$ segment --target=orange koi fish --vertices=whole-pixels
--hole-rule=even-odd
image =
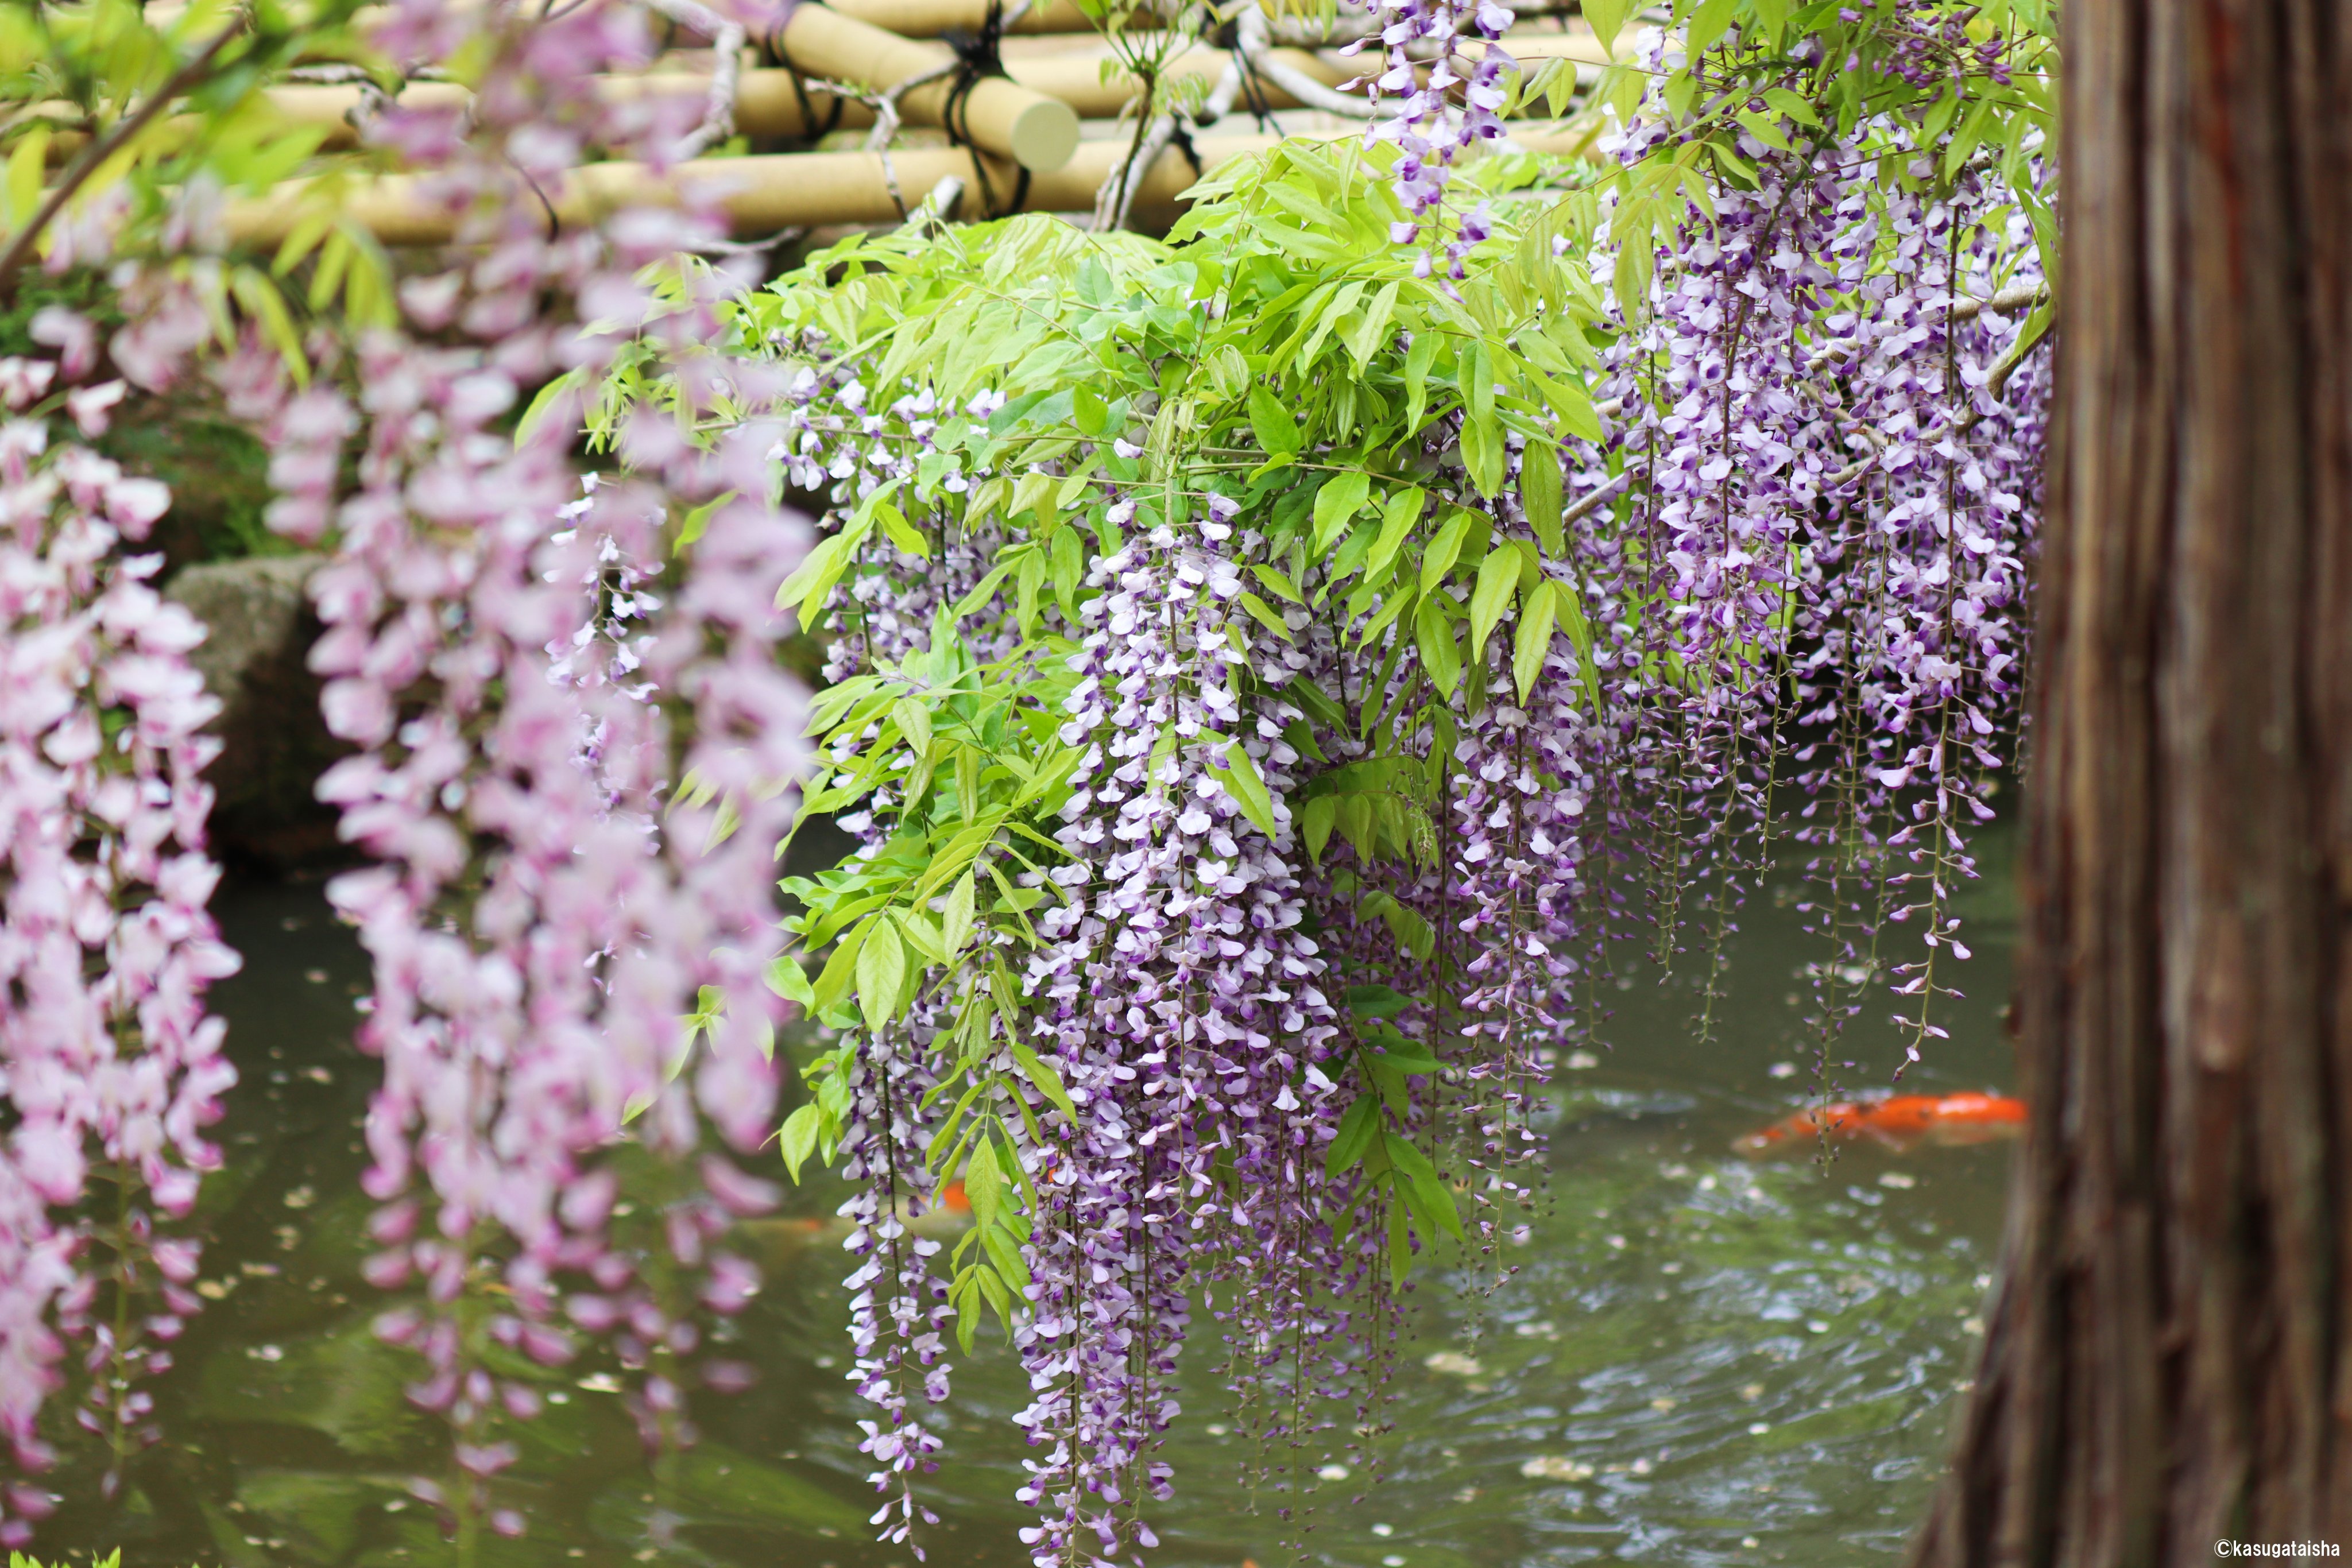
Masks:
[[[812,1247],[837,1247],[851,1232],[850,1221],[837,1217],[768,1217],[742,1221],[742,1229],[779,1263]],[[896,1206],[898,1218],[911,1234],[937,1239],[955,1237],[971,1223],[971,1207],[961,1179],[946,1182],[932,1200],[923,1203],[919,1214],[908,1198],[900,1198]]]
[[[1839,1102],[1808,1108],[1733,1142],[1734,1152],[1752,1157],[1809,1146],[1824,1137],[1843,1143],[1868,1139],[1899,1153],[1922,1145],[1956,1147],[2011,1139],[2021,1134],[2027,1111],[2023,1103],[2014,1098],[1966,1092],[1948,1095],[1904,1095],[1861,1102]]]

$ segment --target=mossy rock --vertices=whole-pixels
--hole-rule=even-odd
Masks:
[[[307,582],[323,558],[299,555],[197,563],[179,570],[165,586],[166,596],[184,605],[209,629],[207,638],[191,658],[225,710],[213,727],[224,748],[205,775],[216,792],[211,831],[215,853],[269,870],[283,870],[336,855],[335,811],[316,800],[319,776],[350,749],[328,734],[320,712],[320,681],[308,669],[305,654],[321,630],[306,595]]]

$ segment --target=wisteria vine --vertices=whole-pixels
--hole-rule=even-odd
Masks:
[[[1559,1047],[1601,1029],[1597,981],[1696,944],[1712,958],[1782,831],[1811,861],[1823,1063],[1870,984],[1893,982],[1916,1057],[1966,950],[1949,904],[2015,725],[2042,435],[2047,201],[2030,28],[1921,1],[1810,22],[1678,17],[1591,96],[1603,172],[1507,161],[1508,8],[1377,0],[1379,119],[1362,150],[1290,146],[1212,178],[1170,240],[1076,235],[1046,220],[848,242],[761,293],[682,251],[724,249],[711,213],[623,209],[567,229],[550,193],[598,152],[666,169],[717,133],[680,98],[599,96],[593,78],[651,62],[652,30],[626,5],[524,15],[397,0],[371,37],[402,72],[459,71],[471,104],[378,109],[364,137],[454,223],[457,246],[346,319],[295,326],[256,272],[227,270],[201,185],[176,194],[159,266],[123,265],[111,367],[142,386],[202,372],[272,446],[273,529],[329,557],[313,578],[327,726],[355,750],[320,786],[365,864],[331,889],[374,965],[362,1040],[385,1065],[366,1127],[382,1334],[420,1358],[409,1397],[448,1426],[454,1470],[415,1486],[463,1542],[526,1526],[499,1493],[544,1367],[608,1346],[650,1452],[692,1443],[688,1389],[745,1381],[707,1342],[758,1286],[726,1233],[779,1195],[737,1164],[776,1129],[776,1028],[796,1003],[823,1030],[782,1153],[844,1162],[856,1385],[886,1540],[917,1546],[950,1350],[996,1313],[1030,1378],[1025,1539],[1040,1566],[1104,1563],[1152,1544],[1181,1353],[1205,1320],[1285,1509],[1335,1450],[1374,1465],[1399,1289],[1445,1244],[1490,1261],[1533,1194],[1531,1113]],[[202,989],[234,966],[205,915],[205,698],[185,659],[202,632],[156,597],[135,544],[167,498],[85,447],[118,400],[88,320],[59,311],[35,325],[55,358],[0,361],[7,854],[0,916],[0,1418],[27,1474],[48,1461],[39,1412],[82,1354],[81,1418],[124,1457],[152,1431],[142,1390],[194,1301],[187,1216],[227,1072]],[[840,867],[772,889],[778,842],[829,812],[859,845]],[[827,640],[826,688],[811,699],[779,665],[786,612]],[[102,260],[121,201],[78,212],[53,269]],[[908,1225],[955,1181],[975,1222],[951,1248]],[[30,1484],[6,1493],[0,1543],[19,1542],[47,1500]],[[792,488],[827,510],[815,534],[782,507]]]
[[[658,51],[643,14],[618,6],[543,20],[409,0],[376,20],[371,45],[413,72],[465,58],[471,105],[385,106],[364,129],[455,221],[458,242],[445,270],[413,272],[371,320],[320,321],[298,343],[222,259],[201,189],[164,232],[165,266],[124,265],[114,278],[128,320],[107,347],[143,387],[201,373],[272,448],[270,528],[328,556],[311,578],[326,727],[356,750],[320,784],[365,863],[329,889],[373,961],[361,1042],[385,1064],[367,1120],[374,1284],[407,1293],[377,1327],[422,1359],[408,1396],[450,1428],[452,1475],[415,1483],[460,1540],[526,1526],[494,1485],[519,1453],[506,1425],[538,1412],[540,1378],[512,1370],[609,1347],[648,1451],[690,1445],[689,1389],[741,1387],[749,1369],[707,1353],[710,1320],[740,1312],[759,1282],[727,1235],[779,1195],[704,1139],[748,1155],[773,1130],[773,1034],[786,1009],[764,981],[778,948],[770,852],[790,822],[806,695],[777,662],[774,593],[806,541],[806,527],[777,508],[758,411],[773,371],[708,353],[730,278],[679,254],[719,235],[709,214],[625,209],[569,232],[551,225],[543,200],[593,148],[664,164],[698,148],[688,107],[604,99],[597,74],[642,68]],[[113,1434],[117,1456],[154,1436],[140,1376],[163,1369],[193,1294],[196,1243],[176,1231],[215,1155],[202,1135],[232,1074],[203,987],[236,966],[205,914],[216,873],[202,854],[212,700],[184,657],[203,630],[149,585],[161,558],[119,553],[165,509],[163,488],[51,434],[61,419],[102,431],[122,382],[84,384],[100,346],[88,320],[50,310],[33,328],[58,360],[5,361],[9,817],[0,1083],[9,1131],[0,1187],[0,1414],[27,1474],[50,1459],[37,1420],[68,1343],[87,1346],[85,1425]],[[583,496],[583,389],[624,353],[664,364],[681,391],[677,410],[640,414]],[[47,1500],[29,1483],[12,1489],[0,1536],[13,1545]],[[86,221],[51,269],[103,259],[109,231]],[[78,1212],[90,1178],[120,1186],[121,1202]]]
[[[1865,985],[1894,983],[1916,1057],[1965,950],[1948,904],[2014,721],[2042,417],[2037,137],[1970,156],[1900,110],[1821,95],[1829,41],[1647,37],[1609,147],[1623,173],[1540,200],[1493,186],[1461,152],[1496,130],[1501,49],[1459,97],[1450,64],[1465,29],[1498,39],[1508,13],[1382,12],[1398,111],[1373,136],[1400,145],[1378,191],[1341,159],[1294,151],[1211,192],[1172,245],[1073,253],[1034,226],[973,248],[908,239],[828,255],[743,309],[743,340],[794,367],[787,468],[832,504],[830,530],[785,597],[833,637],[811,810],[841,810],[864,847],[840,872],[799,883],[797,995],[836,1033],[784,1135],[788,1160],[840,1148],[849,1158],[857,1376],[893,1541],[923,1517],[909,1484],[940,1448],[916,1405],[947,1396],[945,1329],[1003,1312],[1031,1380],[1028,1542],[1039,1565],[1107,1562],[1151,1539],[1141,1500],[1165,1494],[1175,1357],[1205,1305],[1275,1486],[1375,1433],[1391,1286],[1448,1236],[1489,1254],[1531,1197],[1532,1113],[1558,1051],[1604,1022],[1595,982],[1696,946],[1710,965],[1781,834],[1811,862],[1825,1060]],[[1868,32],[1875,78],[1929,93],[1945,78],[2008,87],[2011,44],[1917,6]],[[1311,201],[1400,246],[1443,239],[1370,275],[1298,258],[1281,229]],[[1003,1191],[954,1256],[908,1242],[891,1217],[955,1176]],[[1497,235],[1551,269],[1513,298]],[[954,281],[1047,276],[992,308]],[[1915,957],[1881,951],[1906,925],[1924,939]],[[1092,344],[1146,367],[1122,380]]]

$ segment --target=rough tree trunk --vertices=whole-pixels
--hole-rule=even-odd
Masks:
[[[2066,0],[2063,333],[2025,855],[2017,1049],[2031,1115],[1977,1387],[1913,1561],[1917,1568],[2210,1564],[2218,1540],[2327,1540],[2352,1552],[2352,475],[2347,248],[2352,246],[2352,5],[2332,0]]]

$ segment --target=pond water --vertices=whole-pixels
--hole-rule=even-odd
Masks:
[[[1549,1197],[1508,1282],[1489,1295],[1427,1280],[1415,1291],[1381,1483],[1333,1477],[1309,1496],[1308,1561],[1341,1568],[1516,1568],[1577,1563],[1851,1565],[1892,1563],[1926,1500],[1969,1364],[2003,1200],[2008,1149],[1851,1150],[1835,1161],[1751,1165],[1728,1154],[1729,1140],[1800,1103],[1811,1076],[1799,1007],[1810,950],[1781,887],[1745,911],[1712,1039],[1695,1039],[1687,990],[1638,985],[1622,994],[1601,1064],[1561,1072]],[[357,1125],[377,1068],[349,1044],[365,964],[312,883],[232,887],[220,912],[248,967],[215,993],[244,1077],[223,1128],[229,1168],[208,1186],[204,1312],[157,1391],[166,1436],[113,1503],[71,1462],[51,1479],[66,1501],[38,1543],[52,1557],[122,1546],[128,1566],[433,1564],[455,1560],[407,1479],[440,1469],[440,1430],[403,1400],[409,1363],[370,1333],[383,1300],[357,1277],[364,1249]],[[608,1375],[567,1368],[506,1487],[530,1533],[485,1549],[484,1565],[677,1563],[898,1568],[908,1554],[872,1544],[849,1389],[838,1254],[791,1242],[807,1228],[769,1228],[770,1285],[732,1332],[761,1383],[698,1410],[705,1435],[656,1500]],[[1018,1434],[1003,1418],[1026,1400],[1013,1357],[987,1340],[958,1366],[931,1562],[948,1568],[1019,1568]],[[1171,1452],[1179,1498],[1155,1511],[1163,1568],[1233,1568],[1289,1560],[1271,1501],[1242,1491],[1212,1354],[1198,1355]],[[1989,881],[1970,890],[1970,995],[1906,1089],[2001,1088],[2010,1079],[1997,1003],[2008,993],[2007,858],[1988,843]],[[1851,1040],[1849,1088],[1884,1083],[1899,1050],[1883,1026]],[[794,1211],[823,1214],[832,1200],[804,1189]]]

